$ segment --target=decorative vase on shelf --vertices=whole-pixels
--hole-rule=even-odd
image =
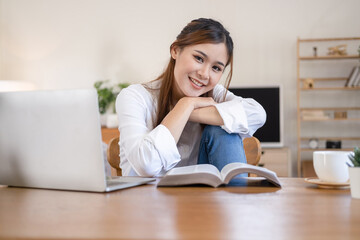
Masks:
[[[107,114],[101,114],[100,117],[101,126],[104,127],[106,126],[107,118]]]
[[[104,125],[108,128],[117,128],[118,126],[118,118],[116,114],[108,114],[106,120],[106,125]]]

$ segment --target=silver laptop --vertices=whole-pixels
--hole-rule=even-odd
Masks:
[[[98,107],[97,94],[95,89],[78,89],[76,90],[62,90],[0,93],[0,184],[12,186],[83,191],[104,192],[140,185],[156,180],[152,178],[130,177],[118,177],[114,179],[108,179],[105,174],[105,166],[102,147],[100,118]]]

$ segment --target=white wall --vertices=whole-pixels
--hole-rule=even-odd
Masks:
[[[284,95],[286,100],[284,105],[285,127],[285,145],[291,148],[293,165],[296,166],[296,41],[298,36],[303,38],[338,37],[360,36],[360,0],[354,0],[240,0],[186,0],[180,1],[168,0],[13,0],[0,0],[0,79],[29,81],[35,83],[40,89],[59,88],[74,88],[91,87],[96,80],[109,79],[115,82],[141,82],[153,79],[162,71],[169,57],[169,46],[179,32],[190,20],[200,17],[210,17],[220,20],[230,31],[235,43],[235,64],[233,85],[282,84],[285,90]]]

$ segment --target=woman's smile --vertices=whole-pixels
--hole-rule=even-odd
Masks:
[[[206,85],[197,80],[191,77],[189,77],[190,81],[194,84],[192,85],[195,85],[195,88],[200,89],[202,87]]]

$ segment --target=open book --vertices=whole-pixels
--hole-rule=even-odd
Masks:
[[[275,172],[262,167],[254,166],[249,164],[241,163],[235,162],[237,163],[231,163],[224,166],[220,173],[215,166],[208,164],[203,164],[187,166],[183,167],[179,167],[171,169],[159,182],[156,186],[175,186],[197,184],[203,184],[212,186],[217,187],[223,184],[227,184],[237,175],[243,173],[253,173],[259,176],[264,178],[276,186],[281,187],[280,182]]]

